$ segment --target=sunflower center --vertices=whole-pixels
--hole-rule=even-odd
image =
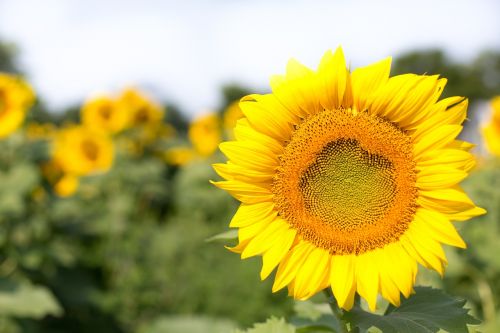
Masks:
[[[415,185],[416,176],[413,159],[411,141],[407,135],[391,123],[364,113],[359,113],[349,110],[336,110],[322,112],[306,120],[297,127],[281,158],[280,166],[273,183],[273,189],[277,210],[297,231],[305,239],[335,254],[360,253],[383,246],[399,239],[407,228],[415,212],[417,191]]]
[[[149,119],[149,115],[147,107],[142,107],[136,112],[135,117],[135,121],[138,125],[139,124],[147,123]]]
[[[99,147],[92,141],[88,140],[85,140],[81,143],[81,147],[84,154],[86,158],[92,161],[96,161],[98,157]]]
[[[1,89],[0,90],[0,115],[1,115],[6,111],[7,107],[7,97],[5,92]]]
[[[112,112],[111,106],[107,105],[100,107],[100,113],[102,117],[106,120],[110,120]]]
[[[394,199],[396,186],[393,175],[394,169],[393,163],[383,156],[369,153],[360,146],[358,141],[351,139],[340,139],[325,145],[315,160],[305,171],[299,181],[299,186],[302,190],[304,205],[311,215],[341,230],[352,230],[364,225],[374,223],[383,217],[386,210],[391,204]]]

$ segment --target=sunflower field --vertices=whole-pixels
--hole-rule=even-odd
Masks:
[[[469,63],[454,62],[439,50],[411,52],[378,64],[356,81],[356,71],[346,75],[349,89],[320,105],[307,104],[319,114],[313,121],[280,127],[278,114],[262,122],[252,116],[274,103],[272,99],[235,84],[222,87],[219,108],[191,119],[170,102],[158,100],[142,87],[128,86],[108,94],[94,95],[61,113],[50,111],[6,46],[0,43],[0,333],[160,333],[425,332],[500,332],[500,96],[500,52],[485,52]],[[413,161],[407,137],[410,126],[400,129],[360,113],[354,118],[350,110],[378,103],[388,109],[390,105],[357,97],[356,92],[374,89],[370,77],[392,76],[405,73],[428,74],[418,91],[416,81],[401,81],[394,83],[423,103],[419,110],[445,99],[445,109],[460,115],[432,119],[440,125],[465,122],[461,135],[442,152],[438,136],[424,137],[434,123],[423,129],[419,148],[435,147],[428,160],[441,158],[449,173],[443,178],[432,177],[436,169],[429,168],[428,187],[461,184],[464,193],[418,201],[417,192],[408,190],[416,181],[415,165],[427,160]],[[402,239],[417,209],[406,202],[419,202],[420,207],[436,207],[435,220],[447,215],[442,228],[419,229],[412,253],[403,255],[394,250],[392,262],[361,255],[396,241],[385,236],[368,240],[348,227],[378,219],[378,207],[389,205],[386,200],[397,200],[393,215],[399,226],[393,238]],[[301,174],[300,189],[315,195],[304,206],[322,218],[340,221],[341,236],[303,223],[296,210],[303,203],[291,184],[294,172]],[[300,89],[314,81],[307,69],[292,63],[283,82],[273,82],[272,92],[297,89],[295,98],[307,100]],[[338,50],[325,55],[317,75],[346,69]],[[293,171],[317,145],[322,146],[318,163],[306,171]],[[377,189],[378,201],[370,201],[370,188],[397,172],[403,175],[394,183]],[[332,138],[323,133],[346,133],[356,122],[362,130],[356,140]],[[337,171],[349,180],[331,187],[341,195],[322,201],[325,189],[338,178]],[[287,150],[283,153],[273,140],[287,131],[295,131],[285,140]],[[375,147],[368,156],[356,142],[364,140]],[[268,199],[261,185],[272,180],[273,199]],[[274,227],[251,225],[250,216],[257,216]],[[262,169],[270,158],[282,164],[271,171]],[[366,209],[353,205],[353,199],[366,196]],[[381,232],[394,228],[387,216]],[[367,166],[357,160],[365,157],[375,162]],[[477,119],[481,109],[487,114],[483,123]],[[296,258],[283,253],[298,248]],[[351,265],[357,265],[356,275],[349,277]],[[340,112],[333,117],[324,104]],[[305,260],[304,269],[289,268]],[[386,149],[399,141],[396,153]],[[434,96],[425,95],[432,84]],[[315,248],[301,246],[303,239]],[[399,116],[396,111],[383,119]],[[342,204],[332,207],[330,199]],[[430,244],[431,236],[441,240]],[[297,119],[313,119],[305,114]],[[328,301],[336,315],[331,316]],[[449,79],[447,83],[433,74]]]

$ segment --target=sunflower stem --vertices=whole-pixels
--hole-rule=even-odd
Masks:
[[[349,333],[349,331],[346,323],[344,322],[343,317],[343,310],[339,307],[337,302],[330,288],[327,288],[323,290],[326,296],[327,296],[327,300],[333,315],[337,320],[339,324],[339,329],[340,329],[339,333]]]

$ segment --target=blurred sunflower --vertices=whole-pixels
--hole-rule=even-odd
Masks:
[[[186,147],[173,147],[166,151],[163,156],[166,163],[177,166],[182,166],[187,164],[196,158],[196,153],[193,149]]]
[[[128,116],[129,126],[135,127],[140,126],[147,126],[154,125],[162,121],[164,113],[162,107],[154,102],[137,89],[130,88],[123,91],[118,101],[120,108],[126,109]]]
[[[86,175],[97,172],[105,172],[111,167],[113,160],[114,148],[111,140],[107,135],[82,126],[74,126],[59,131],[54,140],[52,153],[54,163],[59,166],[63,173],[78,176]]]
[[[239,106],[239,101],[235,101],[228,106],[224,113],[223,118],[223,125],[226,136],[231,139],[234,139],[234,128],[236,125],[237,121],[243,117],[243,114],[240,107]]]
[[[88,100],[83,106],[81,111],[82,123],[86,126],[95,130],[113,134],[122,131],[128,124],[128,119],[126,111],[122,108],[120,108],[120,103],[119,103],[111,97],[103,96]]]
[[[491,118],[487,126],[483,128],[482,133],[487,147],[491,154],[498,156],[500,156],[500,96],[496,96],[498,97],[493,98],[491,102],[492,114]]]
[[[55,183],[54,188],[54,190],[58,196],[63,197],[68,197],[74,194],[78,188],[79,184],[79,179],[77,176],[69,174],[65,174]]]
[[[341,48],[334,53],[326,52],[316,72],[293,60],[288,63],[286,75],[272,77],[271,82],[272,94],[244,96],[240,104],[246,118],[239,120],[235,129],[236,141],[222,143],[219,148],[230,160],[225,164],[215,164],[214,169],[227,181],[213,182],[242,202],[230,225],[238,229],[239,244],[232,249],[244,258],[259,255],[263,257],[261,279],[265,278],[278,266],[272,291],[288,286],[289,294],[298,299],[306,299],[325,288],[331,288],[339,305],[346,310],[352,308],[355,292],[362,296],[374,311],[378,293],[395,305],[400,305],[400,292],[407,298],[412,291],[419,263],[442,274],[447,262],[441,243],[463,248],[465,244],[450,221],[467,219],[486,212],[474,204],[459,186],[474,164],[474,158],[468,151],[470,144],[456,139],[466,115],[467,100],[461,96],[438,100],[447,81],[436,76],[406,74],[390,77],[390,59],[348,72]]]
[[[220,122],[218,117],[215,113],[212,113],[196,118],[190,125],[188,132],[189,139],[197,153],[203,157],[209,157],[215,152],[221,140]]]
[[[35,98],[33,90],[27,83],[17,76],[0,73],[0,138],[6,137],[18,129],[24,121],[27,111],[33,103]]]

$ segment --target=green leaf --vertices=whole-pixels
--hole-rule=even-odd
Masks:
[[[322,314],[322,312],[318,306],[318,304],[316,304],[310,301],[296,301],[294,304],[294,311],[297,315],[298,317],[303,318],[314,320],[318,319]]]
[[[316,332],[340,332],[340,325],[338,321],[334,316],[330,315],[323,314],[318,318],[314,320],[303,318],[296,318],[292,320],[293,325],[297,328],[297,333]]]
[[[36,286],[25,283],[19,285],[11,281],[3,279],[0,282],[0,314],[3,315],[20,317],[41,318],[49,314],[57,316],[62,314],[62,310],[56,299],[47,288],[40,286]]]
[[[225,232],[215,235],[207,239],[206,238],[206,242],[223,241],[229,240],[233,240],[237,239],[238,235],[238,230],[234,229],[233,230],[229,230]]]
[[[329,313],[330,309],[328,307],[325,309],[320,308],[326,304],[316,304],[310,301],[297,301],[294,305],[294,310],[297,315],[297,317],[290,319],[291,323],[296,327],[297,333],[316,332],[336,332],[340,331],[340,325],[337,319]],[[326,313],[323,311],[325,310],[329,311]]]
[[[403,299],[400,307],[389,306],[386,312],[383,316],[364,311],[358,305],[349,312],[346,312],[344,316],[346,320],[350,322],[352,327],[357,327],[363,332],[367,332],[370,328],[375,327],[386,333],[404,333],[408,332],[417,333],[434,333],[441,330],[452,333],[468,333],[467,325],[474,325],[479,324],[478,320],[468,314],[469,310],[463,308],[466,301],[454,298],[446,294],[440,290],[427,287],[415,287],[416,293],[408,299]]]
[[[272,317],[264,323],[260,323],[254,324],[254,327],[249,329],[245,331],[237,330],[233,332],[235,333],[296,333],[295,327],[285,322],[286,321],[282,318],[279,319],[275,317]]]

